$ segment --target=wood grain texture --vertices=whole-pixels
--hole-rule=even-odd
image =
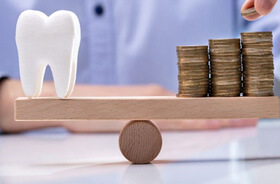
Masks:
[[[120,134],[119,141],[119,146],[122,153],[125,158],[133,163],[138,164],[144,164],[149,163],[157,157],[161,149],[162,145],[162,139],[161,134],[159,130],[156,125],[152,121],[146,120],[133,120],[128,123],[122,130]]]
[[[43,121],[72,120],[115,120],[154,119],[216,119],[239,118],[279,118],[279,98],[274,96],[270,97],[215,97],[193,98],[180,98],[171,96],[167,97],[161,96],[163,97],[99,97],[77,98],[60,99],[54,98],[37,98],[33,99],[25,98],[19,98],[15,100],[15,120],[39,120]]]

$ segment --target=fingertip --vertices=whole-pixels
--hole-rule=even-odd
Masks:
[[[266,15],[270,13],[275,5],[277,1],[278,0],[255,0],[255,4],[254,5],[256,9],[257,12],[261,15]]]
[[[242,6],[241,8],[241,12],[250,8],[254,7],[254,0],[246,0]]]
[[[249,21],[253,21],[258,19],[262,16],[261,15],[257,13],[258,14],[246,16],[243,16],[243,18]]]

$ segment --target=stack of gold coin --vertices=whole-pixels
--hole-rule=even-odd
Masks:
[[[272,51],[273,47],[272,38],[273,37],[271,32],[251,32],[247,33],[241,33],[242,45],[242,52],[244,76],[243,82],[244,84],[244,96],[273,96],[274,76],[273,54]]]
[[[177,46],[178,68],[178,76],[179,88],[177,96],[180,97],[203,97],[207,96],[208,90],[209,71],[208,60],[208,46]]]
[[[211,96],[224,97],[240,96],[241,88],[241,68],[240,45],[240,39],[209,39],[210,52],[211,84],[212,82]]]

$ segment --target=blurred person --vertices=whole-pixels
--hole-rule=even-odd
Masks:
[[[174,95],[177,90],[177,84],[176,45],[207,45],[208,39],[213,38],[230,38],[239,37],[239,33],[245,31],[273,31],[274,37],[274,49],[279,50],[280,44],[279,39],[280,33],[279,4],[272,10],[277,0],[226,0],[198,0],[194,1],[178,0],[174,1],[168,0],[133,0],[129,1],[115,0],[0,0],[0,7],[0,120],[0,128],[3,132],[10,133],[21,132],[34,129],[50,127],[64,127],[72,132],[119,131],[126,122],[118,121],[92,121],[70,122],[14,122],[13,102],[16,97],[24,96],[19,79],[18,59],[15,41],[15,32],[17,19],[21,12],[28,9],[39,10],[49,15],[58,10],[69,10],[74,12],[80,20],[82,36],[78,62],[77,77],[77,83],[72,96],[161,96]],[[215,129],[226,127],[255,126],[258,120],[169,120],[156,122],[161,130],[182,130]],[[44,82],[42,96],[56,96],[53,82]],[[245,21],[240,15],[240,11],[254,6],[259,14],[243,18],[254,22]],[[279,71],[279,54],[275,51],[275,70]],[[52,76],[49,68],[45,75],[45,80],[51,80]],[[277,81],[280,77],[279,72],[274,75]],[[275,92],[279,91],[280,87],[276,86]],[[265,15],[266,16],[258,20],[257,19]]]

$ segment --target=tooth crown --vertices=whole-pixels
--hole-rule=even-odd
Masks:
[[[68,97],[72,92],[75,84],[78,53],[80,43],[81,35],[79,20],[75,14],[69,11],[60,10],[54,13],[49,17],[38,11],[29,10],[22,12],[18,19],[16,31],[16,40],[18,51],[21,82],[25,95],[29,97],[36,97],[40,95],[42,87],[45,68],[49,65],[52,71],[55,85],[56,92],[58,97],[63,98]]]

